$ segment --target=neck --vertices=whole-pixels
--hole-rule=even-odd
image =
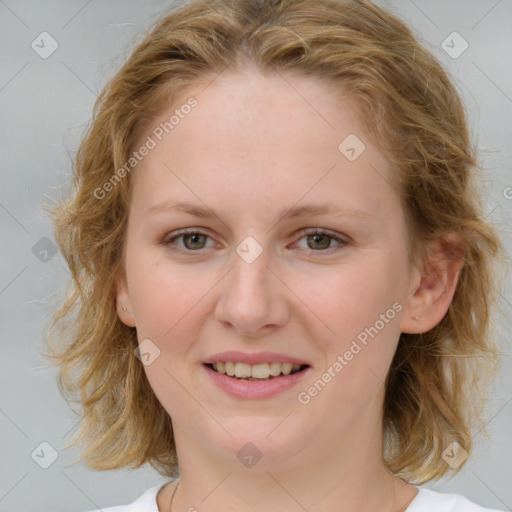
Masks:
[[[223,493],[217,495],[215,500],[211,498],[216,491],[223,486],[231,475],[217,482],[217,487],[212,488],[202,496],[198,496],[197,489],[193,482],[191,488],[187,485],[187,480],[183,481],[183,477],[167,486],[158,498],[158,511],[164,512],[196,511],[201,506],[210,503],[208,510],[215,512],[228,509],[259,510],[276,510],[272,507],[277,507],[281,510],[297,511],[301,509],[313,512],[329,510],[375,512],[404,512],[417,494],[417,490],[398,478],[388,473],[383,478],[389,478],[389,487],[384,486],[382,492],[376,499],[372,498],[381,487],[377,484],[372,488],[372,493],[366,492],[365,500],[353,500],[351,505],[339,492],[333,492],[331,496],[318,499],[308,507],[302,503],[278,482],[274,480],[277,486],[281,486],[282,491],[279,496],[260,489],[258,495],[241,497],[237,481],[233,479],[230,486],[226,485]],[[227,505],[220,502],[224,499],[228,499]],[[318,482],[310,482],[311,486]],[[285,494],[289,497],[282,499]],[[389,491],[389,496],[384,493]],[[357,505],[358,501],[362,504]]]

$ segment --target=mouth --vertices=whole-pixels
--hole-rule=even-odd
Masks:
[[[305,371],[310,366],[305,364],[301,365],[297,364],[275,362],[269,363],[264,363],[252,365],[244,363],[228,361],[220,361],[213,363],[206,363],[203,365],[218,373],[230,377],[235,380],[256,381],[265,381],[282,378],[282,377]]]

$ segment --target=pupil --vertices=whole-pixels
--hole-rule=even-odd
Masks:
[[[314,234],[316,235],[313,235],[315,242],[316,243],[322,243],[322,240],[327,240],[327,239],[328,238],[323,235],[319,234]],[[323,247],[325,246],[325,242],[323,246],[322,244],[321,247]],[[328,245],[328,241],[327,241],[327,245]],[[317,246],[318,248],[318,245]]]
[[[198,237],[202,236],[201,234],[195,233],[197,234],[186,235],[191,239],[192,245],[196,245],[198,242]]]

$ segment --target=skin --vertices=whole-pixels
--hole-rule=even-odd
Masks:
[[[180,466],[180,483],[172,507],[173,511],[196,510],[301,511],[398,511],[408,504],[418,491],[385,469],[382,459],[381,427],[385,379],[401,332],[415,333],[429,330],[441,321],[453,297],[461,264],[438,257],[430,270],[408,266],[405,219],[397,192],[388,184],[392,179],[390,165],[364,132],[349,98],[340,98],[327,85],[311,77],[264,75],[251,67],[237,73],[223,73],[210,83],[186,92],[198,100],[198,106],[144,158],[135,171],[124,255],[125,274],[118,279],[117,310],[122,322],[137,329],[139,342],[148,338],[160,349],[160,356],[144,370],[157,397],[172,419]],[[307,360],[314,370],[310,378],[293,388],[264,400],[241,400],[229,396],[215,386],[201,365],[204,358],[226,349],[253,352],[271,350]],[[320,378],[365,327],[372,326],[396,301],[403,307],[307,406],[299,403],[296,396]],[[279,213],[284,207],[332,203],[341,209],[364,211],[366,216],[332,214],[280,220]],[[148,208],[166,201],[185,201],[212,209],[217,216],[207,220],[172,210],[146,215]],[[367,146],[357,160],[350,162],[337,147],[352,132]],[[248,236],[254,237],[264,252],[250,265],[234,250]],[[255,466],[247,468],[237,459],[237,451],[249,441],[263,454]],[[173,239],[179,254],[161,243],[182,228],[197,228],[208,237]],[[169,501],[176,484],[172,481],[158,496],[159,511],[169,512]],[[305,228],[325,228],[334,237],[318,241],[300,231]],[[177,105],[173,104],[154,123],[168,119]]]

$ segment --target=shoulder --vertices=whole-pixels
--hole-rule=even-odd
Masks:
[[[157,502],[157,495],[159,491],[163,486],[161,485],[157,485],[147,490],[138,498],[133,502],[129,504],[110,507],[91,510],[86,511],[88,512],[159,512]]]
[[[405,512],[432,512],[433,509],[437,512],[505,512],[504,510],[492,509],[481,506],[458,494],[441,493],[424,488],[417,487],[419,491]]]

